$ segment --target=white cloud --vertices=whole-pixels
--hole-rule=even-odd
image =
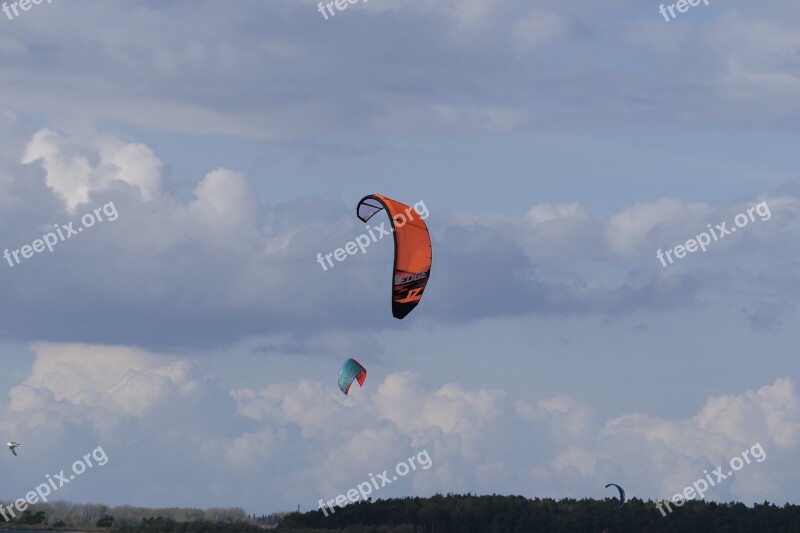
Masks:
[[[142,350],[131,348],[98,346],[81,344],[66,345],[41,342],[34,345],[33,349],[37,355],[31,374],[22,385],[46,389],[52,392],[56,400],[71,399],[83,394],[96,394],[107,390],[121,380],[129,370],[142,371],[156,367],[157,359],[152,355]]]
[[[259,486],[258,497],[244,497],[247,508],[262,508],[265,497],[276,506],[292,506],[299,500],[311,505],[320,497],[330,498],[426,449],[434,464],[430,470],[418,470],[385,490],[381,496],[461,490],[564,496],[594,493],[612,477],[638,498],[667,497],[703,476],[703,469],[714,468],[759,442],[768,456],[764,462],[753,462],[707,495],[721,501],[733,495],[746,501],[769,499],[780,502],[795,495],[797,475],[788,475],[797,456],[800,410],[796,385],[786,377],[754,391],[710,398],[695,416],[680,420],[665,420],[642,413],[626,414],[603,423],[594,409],[567,396],[548,397],[533,406],[490,390],[467,390],[455,384],[427,385],[411,372],[395,373],[347,398],[332,387],[309,381],[267,385],[263,390],[231,390],[217,379],[205,376],[197,363],[120,347],[41,344],[34,346],[36,361],[27,379],[11,391],[3,431],[33,441],[25,451],[35,456],[50,453],[61,456],[91,435],[111,456],[106,476],[84,482],[86,493],[102,493],[113,486],[116,499],[158,504],[135,495],[134,488],[150,479],[165,491],[182,490],[186,482],[199,488],[185,496],[197,502],[202,488],[217,483],[240,487],[236,499]],[[282,479],[279,485],[263,485],[263,479]],[[178,470],[189,477],[173,479]]]
[[[695,235],[706,228],[706,219],[712,212],[712,208],[704,203],[687,204],[675,199],[662,199],[654,202],[638,204],[610,217],[606,229],[606,239],[614,251],[628,255],[632,254],[643,242],[653,242],[648,238],[654,230],[663,230],[669,228],[685,228],[687,235]]]
[[[112,181],[117,180],[130,184],[138,188],[144,200],[149,201],[159,194],[161,181],[161,163],[147,146],[139,143],[126,143],[107,137],[92,148],[97,149],[99,162],[94,166],[88,158],[57,133],[48,129],[41,129],[34,134],[21,160],[25,165],[40,161],[46,173],[46,184],[65,200],[66,207],[73,213],[78,205],[88,202],[90,193],[105,189]]]

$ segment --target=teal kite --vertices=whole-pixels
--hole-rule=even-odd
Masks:
[[[354,380],[358,381],[359,385],[363,387],[363,384],[366,378],[366,369],[358,362],[351,358],[344,363],[340,372],[338,382],[340,390],[347,396],[350,387]]]

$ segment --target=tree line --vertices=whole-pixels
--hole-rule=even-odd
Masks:
[[[447,494],[424,498],[406,498],[361,502],[347,506],[326,517],[320,510],[304,513],[289,513],[280,523],[276,531],[282,533],[312,533],[328,531],[339,531],[351,533],[526,533],[596,532],[665,533],[749,532],[800,533],[800,506],[787,504],[781,507],[766,502],[749,507],[741,503],[725,503],[690,501],[668,513],[661,513],[654,502],[635,498],[628,500],[620,510],[615,510],[617,499],[531,499],[520,496],[488,495],[484,496]]]
[[[50,502],[33,506],[11,524],[0,524],[0,527],[38,527],[34,524],[45,524],[50,527],[78,527],[97,528],[124,533],[257,533],[275,528],[276,533],[320,533],[334,531],[350,533],[546,533],[577,532],[686,533],[767,531],[771,533],[800,533],[800,506],[791,504],[779,506],[766,502],[749,507],[741,503],[725,503],[690,501],[668,514],[660,512],[655,502],[632,498],[619,510],[614,510],[617,500],[528,498],[522,496],[438,494],[429,498],[404,498],[359,502],[325,515],[320,511],[249,515],[241,508],[186,509],[182,508],[109,507],[95,504],[74,504],[67,502]]]
[[[15,519],[10,520],[10,524],[43,524],[55,527],[131,527],[139,525],[143,520],[156,517],[181,523],[204,521],[220,524],[231,523],[250,523],[254,525],[275,525],[283,514],[260,515],[248,515],[243,508],[212,508],[206,509],[170,507],[162,508],[137,507],[128,505],[113,507],[100,504],[83,504],[64,501],[31,504],[21,516],[18,512]],[[14,504],[12,502],[0,501],[0,505]],[[0,518],[0,527],[4,523]]]

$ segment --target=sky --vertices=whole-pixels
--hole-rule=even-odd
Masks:
[[[472,492],[560,498],[613,497],[612,481],[642,499],[667,499],[749,449],[765,452],[705,492],[707,501],[800,502],[800,403],[796,299],[800,293],[800,138],[800,4],[786,0],[702,2],[670,17],[649,1],[438,0],[360,1],[329,11],[310,0],[165,1],[55,0],[0,14],[0,281],[4,295],[0,313],[0,438],[21,443],[16,456],[0,453],[0,500],[16,500],[100,447],[108,457],[58,489],[50,498],[122,506],[242,507],[249,513],[311,509],[426,451],[431,461],[373,492],[373,498]],[[403,321],[391,317],[392,239],[384,238],[325,271],[316,260],[368,231],[354,213],[359,199],[372,192],[426,207],[433,266],[422,301]],[[367,368],[367,381],[343,396],[336,384],[341,364],[352,356]]]

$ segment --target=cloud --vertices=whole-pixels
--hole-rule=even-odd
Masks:
[[[114,139],[104,139],[97,150],[99,162],[93,166],[87,157],[77,153],[76,147],[65,146],[64,139],[54,131],[43,129],[36,132],[28,145],[22,160],[25,165],[40,161],[46,172],[46,182],[49,187],[63,198],[69,211],[74,214],[77,205],[87,203],[92,192],[103,190],[115,179],[137,187],[145,201],[151,200],[159,193],[161,177],[161,163],[149,148],[139,143],[123,143]]]
[[[81,344],[63,345],[42,342],[35,344],[33,348],[37,355],[30,377],[24,382],[23,386],[49,389],[56,400],[71,399],[78,404],[80,395],[94,394],[107,389],[123,377],[124,369],[138,372],[154,368],[158,360],[152,355],[144,351],[131,348],[114,348]]]
[[[643,242],[653,242],[648,238],[650,233],[664,226],[675,228],[677,225],[688,233],[694,230],[690,224],[694,223],[694,228],[700,228],[704,225],[700,221],[712,214],[712,207],[705,204],[693,204],[687,205],[677,199],[662,199],[655,202],[636,205],[612,216],[608,219],[606,240],[615,252],[629,255],[635,250],[639,248]]]
[[[104,134],[66,135],[45,128],[33,134],[22,159],[24,174],[5,183],[11,199],[0,213],[4,240],[12,251],[50,231],[55,220],[62,224],[113,200],[120,218],[98,224],[47,253],[37,254],[6,271],[16,281],[0,314],[0,327],[10,339],[138,345],[151,348],[232,343],[255,335],[288,340],[273,347],[284,352],[326,349],[339,334],[375,332],[388,309],[386,279],[392,252],[390,240],[379,241],[364,255],[358,254],[323,272],[315,257],[334,250],[364,231],[349,207],[336,196],[308,196],[277,205],[260,202],[249,177],[221,166],[198,178],[189,197],[178,197],[163,186],[165,165],[149,147]],[[579,203],[533,205],[524,215],[433,214],[429,221],[436,260],[423,303],[427,322],[443,324],[487,318],[530,315],[623,317],[643,311],[661,312],[697,306],[702,290],[725,292],[712,268],[736,254],[742,282],[791,276],[789,268],[758,265],[756,250],[784,250],[800,222],[796,196],[763,196],[775,216],[717,244],[704,255],[697,254],[665,270],[655,257],[655,250],[683,242],[705,229],[706,222],[729,219],[752,204],[720,207],[665,199],[636,205],[601,218]],[[340,339],[333,344],[354,346],[354,341]],[[79,300],[83,317],[72,311]],[[396,329],[406,323],[391,322]]]
[[[261,389],[230,389],[222,380],[204,374],[200,363],[121,347],[38,343],[33,348],[36,359],[28,378],[10,391],[2,431],[24,437],[25,453],[33,457],[51,455],[64,465],[84,447],[102,445],[110,457],[103,475],[87,474],[71,488],[73,497],[156,506],[162,494],[173,494],[172,504],[212,505],[206,487],[238,486],[240,492],[215,494],[214,505],[243,505],[249,510],[265,511],[264,500],[276,509],[315,505],[320,497],[328,499],[426,449],[434,467],[416,471],[381,490],[380,496],[467,490],[480,493],[515,493],[531,496],[602,495],[600,488],[612,478],[638,498],[668,497],[759,442],[768,459],[749,464],[707,494],[713,500],[782,501],[796,497],[797,475],[792,473],[800,440],[800,405],[796,386],[788,377],[743,393],[712,397],[691,417],[670,421],[644,413],[628,413],[606,420],[592,407],[563,394],[533,403],[514,399],[510,393],[485,389],[469,390],[455,383],[433,384],[410,372],[397,372],[345,398],[334,387],[307,380],[270,384]],[[11,472],[8,486],[15,487],[30,481]],[[138,493],[138,488],[149,481],[156,488],[149,494]],[[282,484],[264,484],[262,480],[281,478]]]
[[[87,123],[113,121],[139,127],[192,134],[215,134],[264,139],[318,139],[326,135],[419,137],[420,133],[448,131],[464,135],[481,135],[501,128],[569,128],[595,124],[601,116],[605,127],[628,124],[633,111],[638,120],[657,120],[666,125],[704,124],[710,126],[787,126],[800,119],[791,98],[797,85],[794,57],[798,14],[788,1],[777,2],[776,9],[756,9],[741,0],[703,8],[704,23],[690,24],[683,19],[668,24],[653,10],[632,10],[629,1],[610,2],[600,14],[591,1],[532,9],[528,1],[446,0],[358,4],[325,22],[314,1],[268,3],[244,0],[237,9],[221,11],[215,2],[200,0],[190,6],[178,3],[108,4],[103,7],[52,5],[7,28],[0,45],[13,60],[5,63],[0,73],[15,93],[14,104],[20,111]],[[497,120],[498,101],[507,102]],[[509,121],[512,109],[522,120]],[[325,80],[325,91],[318,90],[320,80]],[[692,93],[691,106],[683,97]],[[629,75],[634,65],[640,75]]]

